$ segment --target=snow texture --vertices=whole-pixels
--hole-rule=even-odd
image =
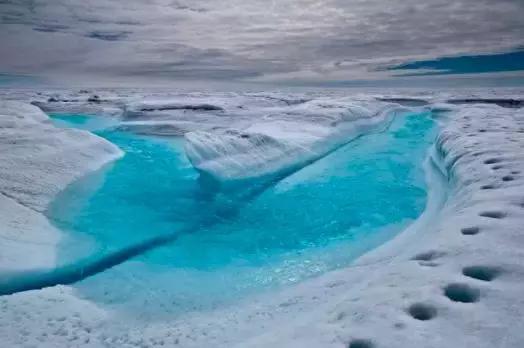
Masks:
[[[382,92],[353,99],[416,98],[426,101],[423,107],[432,109],[442,125],[428,169],[430,195],[427,210],[417,222],[393,240],[363,256],[350,267],[327,273],[319,277],[227,307],[156,322],[143,322],[118,312],[100,308],[76,296],[72,288],[61,286],[0,297],[0,335],[6,347],[177,347],[376,347],[494,347],[511,348],[524,347],[524,297],[524,234],[524,109],[493,104],[450,104],[448,99],[510,97],[522,100],[522,91],[443,91],[436,93],[412,90],[400,96]],[[6,225],[15,230],[1,233],[13,239],[24,254],[27,242],[45,240],[44,217],[39,214],[55,193],[77,174],[95,167],[118,155],[118,151],[99,139],[82,132],[57,130],[47,123],[45,117],[35,109],[17,104],[2,103],[0,138],[2,142],[1,203],[0,217],[2,224],[17,215],[19,220]],[[248,122],[247,118],[261,113],[254,112],[232,123],[233,116],[226,116],[227,122],[218,122],[220,110],[170,110],[159,113],[176,112],[169,122],[188,112],[198,118],[207,112],[211,124],[220,123],[217,133],[200,137],[221,140],[231,136],[236,144],[244,133],[268,136],[282,142],[292,138],[294,131],[268,134],[259,120]],[[268,108],[293,108],[312,102],[306,101],[290,103],[273,100]],[[342,97],[300,94],[284,100],[329,99],[334,100]],[[251,95],[219,96],[226,103],[255,98]],[[72,164],[64,158],[76,157],[82,149],[92,156],[82,155],[82,163]],[[9,97],[29,101],[32,94],[24,91]],[[9,141],[29,139],[32,145],[13,146]],[[326,130],[324,124],[312,133],[313,140]],[[252,148],[250,141],[240,146],[241,152]],[[157,118],[147,111],[138,118]],[[50,149],[63,151],[60,156],[52,156]],[[211,128],[206,123],[199,131],[209,132]],[[281,94],[265,94],[273,98],[282,98]],[[221,154],[211,158],[222,160]],[[309,130],[308,124],[299,129]]]
[[[60,238],[60,233],[52,227],[42,213],[56,194],[77,178],[121,156],[122,152],[114,145],[90,133],[84,131],[55,128],[44,113],[35,106],[15,101],[0,101],[0,204],[1,208],[0,221],[2,228],[0,232],[0,271],[11,271],[35,268],[46,268],[54,265],[54,249]]]

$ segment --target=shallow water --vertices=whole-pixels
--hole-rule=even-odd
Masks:
[[[151,250],[128,261],[76,284],[79,293],[91,300],[132,312],[143,318],[159,318],[158,314],[203,309],[222,304],[252,293],[295,282],[350,264],[356,257],[386,241],[419,216],[425,207],[426,195],[422,163],[434,136],[435,125],[428,114],[412,114],[405,117],[397,117],[386,131],[364,136],[285,178],[268,186],[257,195],[241,199],[226,192],[217,192],[198,180],[198,175],[184,156],[182,140],[141,136],[111,129],[105,118],[81,115],[52,115],[58,125],[88,129],[118,145],[126,154],[123,158],[102,170],[75,183],[58,196],[47,214],[64,230],[70,231],[61,246],[59,258],[63,264],[100,257],[155,236],[183,231],[173,243]]]

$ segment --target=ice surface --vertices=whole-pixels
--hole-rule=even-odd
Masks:
[[[121,152],[117,147],[101,138],[84,131],[60,129],[54,127],[44,113],[34,106],[14,101],[0,101],[0,203],[2,207],[0,217],[1,232],[0,245],[1,269],[7,271],[31,268],[44,268],[54,264],[55,245],[59,239],[59,233],[50,225],[42,214],[53,197],[75,179],[120,156]]]
[[[19,203],[38,211],[43,211],[54,195],[75,179],[122,155],[121,151],[117,147],[103,139],[87,132],[78,130],[60,129],[53,126],[46,115],[36,107],[15,102],[0,102],[0,129],[2,153],[2,160],[0,164],[0,190],[4,195],[14,199]]]
[[[125,315],[104,311],[79,297],[68,287],[57,287],[0,298],[0,334],[6,346],[20,347],[33,344],[45,347],[161,346],[204,347],[347,347],[351,342],[368,341],[377,347],[499,347],[512,348],[524,346],[524,328],[521,319],[524,314],[524,272],[522,226],[524,222],[524,154],[524,115],[522,109],[483,104],[455,105],[444,104],[451,99],[474,98],[503,98],[524,99],[522,90],[486,90],[412,91],[371,91],[366,98],[404,97],[425,99],[439,114],[442,128],[436,150],[440,167],[445,169],[452,190],[443,210],[424,228],[407,231],[392,241],[359,259],[354,265],[232,307],[204,313],[195,313],[165,322],[129,322]],[[241,132],[255,122],[249,120],[250,116],[270,114],[260,108],[230,124],[232,116],[220,121],[220,115],[203,116],[200,111],[186,111],[186,116],[198,114],[199,121],[208,117],[213,127],[234,128]],[[8,205],[15,206],[17,219],[9,224],[38,227],[44,217],[33,210],[35,216],[25,215],[18,206],[25,196],[11,190],[17,196]],[[31,91],[1,91],[6,98],[28,101],[42,97]],[[299,93],[292,98],[288,95],[283,99],[341,99],[339,92],[323,96]],[[288,103],[256,96],[257,100],[271,105],[263,108],[286,108]],[[428,320],[420,320],[413,316],[413,308],[419,313],[433,313]],[[136,98],[130,92],[114,92],[119,100]],[[42,194],[37,194],[37,200],[25,200],[36,207],[43,207]],[[252,95],[225,96],[237,100],[256,98]],[[497,270],[495,278],[483,279],[493,269]],[[12,210],[1,209],[2,222]],[[4,122],[1,132],[7,132],[12,123]],[[31,239],[39,240],[35,233],[38,229],[31,228]],[[34,250],[22,249],[18,255],[26,255]],[[186,120],[196,131],[198,122]],[[281,94],[267,93],[262,95],[280,98]],[[171,122],[185,112],[179,109]],[[16,133],[25,134],[23,129],[15,128]],[[25,148],[24,157],[34,149]],[[471,273],[471,266],[481,271]]]
[[[224,128],[219,130],[203,132],[190,132],[186,134],[186,153],[195,168],[219,181],[223,181],[262,177],[284,171],[292,170],[320,157],[360,135],[380,126],[391,119],[394,109],[389,105],[376,102],[371,105],[367,102],[361,105],[345,102],[314,102],[310,101],[295,106],[287,107],[287,111],[269,114],[244,128]]]

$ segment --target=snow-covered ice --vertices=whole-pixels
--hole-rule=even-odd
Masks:
[[[46,114],[35,106],[15,101],[0,101],[0,147],[1,151],[0,172],[0,203],[2,207],[0,217],[1,230],[0,235],[0,271],[8,271],[52,267],[54,263],[54,253],[55,245],[60,239],[60,232],[50,225],[45,217],[41,214],[56,194],[77,178],[123,155],[117,147],[103,139],[84,131],[57,128],[52,125]]]
[[[523,99],[524,91],[515,89],[509,91],[473,90],[431,92],[419,90],[367,92],[347,97],[342,92],[289,94],[279,93],[168,95],[141,96],[135,92],[105,92],[108,96],[105,108],[120,110],[121,128],[128,122],[165,122],[178,129],[176,135],[184,134],[188,140],[188,152],[196,167],[219,177],[234,177],[241,173],[233,158],[256,152],[252,159],[242,161],[242,169],[277,170],[283,166],[277,161],[288,151],[274,151],[292,143],[292,158],[300,148],[316,149],[317,155],[342,141],[339,125],[350,135],[354,120],[346,113],[354,104],[372,111],[367,114],[359,109],[359,117],[373,118],[392,106],[392,98],[416,98],[425,101],[423,107],[433,110],[441,125],[432,160],[427,163],[430,186],[428,209],[420,220],[394,239],[360,258],[352,266],[226,307],[204,312],[194,312],[171,320],[145,323],[79,298],[72,287],[60,286],[0,297],[0,334],[6,346],[81,347],[152,347],[159,346],[200,347],[204,346],[229,347],[524,347],[524,328],[521,319],[524,314],[524,234],[524,109],[481,103],[456,103],[460,99]],[[3,270],[17,271],[35,267],[50,267],[53,263],[53,247],[60,237],[60,232],[52,228],[41,213],[56,193],[77,177],[122,155],[113,145],[87,132],[54,128],[38,108],[19,102],[0,102],[0,184],[1,224],[0,265]],[[3,99],[45,102],[49,96],[29,91],[2,91]],[[77,109],[83,103],[89,108],[94,102],[74,102]],[[148,105],[168,105],[169,110]],[[186,107],[211,104],[218,107]],[[435,201],[441,201],[444,205],[435,209]],[[130,116],[129,109],[141,111]],[[62,109],[67,109],[67,102],[60,103]]]

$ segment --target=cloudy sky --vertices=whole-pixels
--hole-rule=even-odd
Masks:
[[[210,81],[293,84],[342,84],[353,81],[399,81],[418,77],[447,78],[461,72],[466,76],[522,77],[524,68],[524,0],[230,0],[0,0],[0,78],[35,77],[67,82],[80,80],[141,82],[170,81]],[[484,55],[494,55],[493,59],[485,59]]]

